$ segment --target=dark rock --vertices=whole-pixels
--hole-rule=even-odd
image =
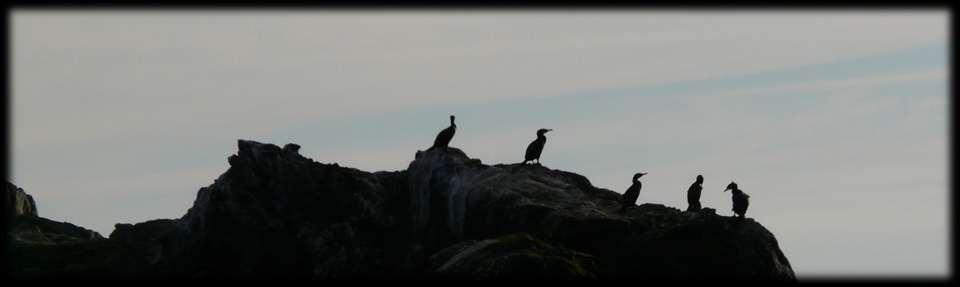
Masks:
[[[574,279],[597,278],[597,265],[593,256],[559,247],[552,246],[525,233],[517,233],[480,241],[468,241],[454,245],[438,252],[438,256],[432,258],[430,275],[441,277],[468,278],[553,278]]]
[[[122,245],[132,251],[130,255],[131,259],[135,261],[138,266],[144,266],[140,269],[150,269],[154,265],[158,264],[163,254],[165,248],[169,248],[172,237],[176,235],[176,227],[177,221],[169,219],[157,219],[141,223],[133,224],[116,224],[114,230],[110,235],[109,239],[114,241]]]
[[[7,200],[9,213],[6,238],[10,241],[6,273],[15,278],[31,278],[53,276],[92,276],[116,272],[126,265],[119,261],[119,254],[127,254],[121,248],[108,242],[97,232],[66,222],[59,222],[38,216],[32,198],[21,189],[8,182]]]
[[[298,152],[301,147],[302,146],[293,143],[289,143],[285,145],[284,144],[283,151],[287,152],[298,153]]]
[[[53,244],[105,239],[99,233],[67,222],[59,222],[40,217],[31,217],[21,217],[13,221],[10,232],[11,237],[14,241],[36,243],[42,243]]]
[[[353,169],[318,163],[294,153],[284,153],[275,145],[239,140],[239,150],[232,166],[212,185],[201,189],[193,206],[177,223],[178,231],[160,264],[176,272],[193,274],[201,270],[206,273],[236,276],[275,274],[340,277],[367,274],[369,270],[389,270],[383,246],[394,246],[396,218],[383,212],[397,210],[387,204],[396,204],[399,190],[394,186],[402,174],[373,174]]]
[[[12,213],[10,217],[10,230],[8,231],[11,239],[15,242],[20,242],[54,244],[72,242],[78,242],[92,240],[104,239],[100,234],[94,231],[77,226],[67,222],[58,222],[37,216],[36,207],[31,196],[27,194],[20,188],[8,182],[7,187],[8,210]]]
[[[627,277],[675,277],[698,278],[739,277],[795,280],[794,273],[772,234],[756,221],[720,216],[711,208],[687,212],[657,204],[641,204],[620,215],[620,193],[592,186],[587,177],[538,165],[511,164],[488,166],[453,147],[418,151],[406,171],[370,173],[333,164],[319,163],[298,154],[294,143],[281,148],[274,145],[239,139],[237,154],[229,157],[230,168],[207,187],[200,188],[192,207],[179,219],[150,221],[137,224],[120,224],[100,248],[114,259],[87,269],[154,276],[227,277],[275,276],[317,278],[370,277],[461,277],[480,278],[525,277],[600,278]],[[61,264],[90,260],[73,256]],[[45,271],[60,272],[63,266],[46,267]]]
[[[8,212],[8,218],[23,216],[31,216],[35,217],[38,216],[36,205],[32,197],[24,192],[22,189],[9,182],[8,181],[6,188],[6,200],[3,208]]]
[[[411,217],[418,235],[428,244],[428,251],[464,240],[493,238],[516,232],[526,232],[559,246],[594,254],[602,267],[597,276],[714,276],[718,277],[737,276],[765,277],[791,280],[795,277],[772,234],[752,220],[735,225],[708,208],[700,212],[701,216],[688,219],[677,209],[659,205],[645,204],[628,211],[626,217],[617,213],[620,195],[612,191],[593,187],[585,177],[572,173],[550,169],[539,165],[513,165],[480,166],[468,164],[471,160],[457,148],[422,151],[407,170],[410,176]],[[713,259],[678,261],[676,257],[708,257]],[[716,244],[736,245],[737,248],[715,249]],[[732,262],[752,262],[744,265]]]

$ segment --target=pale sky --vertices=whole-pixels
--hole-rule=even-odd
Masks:
[[[115,223],[134,223],[159,218],[180,218],[193,203],[197,191],[226,170],[239,138],[279,144],[298,143],[304,156],[370,171],[405,169],[418,149],[426,149],[455,113],[459,130],[451,144],[487,164],[519,162],[537,128],[552,128],[542,157],[544,166],[584,174],[596,186],[623,193],[635,172],[648,171],[638,203],[651,202],[686,209],[686,189],[699,173],[705,176],[702,204],[730,216],[730,195],[721,191],[732,179],[752,198],[748,214],[774,233],[799,278],[883,276],[947,276],[949,271],[948,166],[948,14],[945,10],[791,11],[760,10],[486,11],[439,10],[419,11],[240,11],[12,10],[12,118],[11,181],[34,196],[41,216],[84,226],[109,236]]]

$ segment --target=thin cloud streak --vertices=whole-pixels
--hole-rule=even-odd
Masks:
[[[260,122],[280,122],[291,124],[306,117],[328,117],[360,113],[378,113],[437,104],[537,97],[565,92],[584,92],[606,87],[701,79],[718,74],[735,74],[886,51],[944,38],[946,29],[937,13],[875,14],[736,13],[597,14],[565,13],[536,13],[527,16],[474,13],[453,16],[440,13],[358,14],[218,14],[146,13],[141,15],[105,12],[85,14],[22,12],[13,15],[15,94],[31,94],[14,102],[15,111],[43,106],[58,119],[35,114],[21,115],[36,128],[23,131],[25,140],[123,136],[140,131],[171,131],[170,126],[223,127],[243,118],[243,124],[253,127]],[[433,57],[469,48],[489,51],[489,55]],[[141,129],[135,130],[113,124],[115,118],[123,118]],[[356,23],[347,30],[337,22]],[[385,100],[379,95],[390,95],[402,100]],[[55,98],[61,105],[43,105]],[[367,59],[360,62],[344,60],[353,58]]]

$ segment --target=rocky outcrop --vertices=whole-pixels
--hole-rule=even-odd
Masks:
[[[10,246],[6,255],[10,263],[5,271],[15,277],[25,277],[61,275],[70,275],[79,276],[93,272],[98,268],[103,271],[111,272],[117,268],[107,267],[106,258],[111,258],[109,244],[99,233],[67,222],[60,222],[40,217],[33,199],[20,188],[8,182],[7,186],[5,208],[7,208],[6,239]]]
[[[29,216],[31,217],[22,217],[14,219],[10,226],[12,231],[11,235],[11,239],[22,242],[52,244],[56,244],[70,242],[80,242],[84,241],[104,239],[99,233],[67,222],[59,222],[40,217]]]
[[[36,205],[32,196],[28,195],[20,188],[9,182],[6,184],[6,190],[5,192],[6,200],[4,204],[4,210],[6,210],[8,218],[23,216],[38,216]]]
[[[59,222],[44,218],[39,216],[33,197],[8,181],[6,193],[7,200],[5,204],[9,215],[8,220],[10,230],[8,234],[13,241],[45,244],[53,244],[103,239],[99,233],[67,222]]]
[[[397,264],[390,261],[389,247],[401,249],[398,243],[392,242],[397,236],[397,206],[402,190],[399,185],[403,180],[403,173],[370,173],[333,164],[322,164],[299,155],[294,148],[282,149],[274,145],[240,140],[238,153],[229,159],[230,168],[211,185],[200,190],[192,208],[179,220],[160,267],[179,273],[248,276],[272,274],[288,274],[306,276],[345,276],[385,272]]]
[[[740,277],[795,280],[794,274],[773,235],[755,220],[719,216],[710,208],[691,213],[656,204],[645,204],[618,214],[620,194],[592,186],[586,177],[537,165],[486,165],[455,148],[440,148],[418,152],[406,171],[370,173],[333,164],[320,163],[300,155],[294,143],[281,148],[275,145],[239,140],[237,154],[228,158],[230,168],[209,186],[200,189],[192,208],[181,218],[118,225],[108,240],[112,254],[125,254],[98,269],[148,276],[234,277],[277,276],[313,278],[374,277],[458,277],[481,278],[526,277],[606,278],[623,277],[683,277],[687,278]]]
[[[426,250],[450,245],[459,240],[493,238],[517,232],[525,232],[558,246],[591,254],[597,258],[599,277],[644,276],[750,277],[754,278],[793,279],[795,275],[772,234],[752,219],[741,220],[719,216],[710,208],[695,212],[686,212],[656,204],[644,204],[622,215],[617,212],[620,206],[620,194],[609,190],[593,187],[585,177],[569,172],[549,169],[539,165],[518,164],[487,166],[468,158],[461,150],[451,149],[419,153],[407,171],[411,176],[412,215],[420,232],[436,242]]]

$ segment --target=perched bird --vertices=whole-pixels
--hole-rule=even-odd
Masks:
[[[737,186],[736,182],[731,182],[724,191],[731,190],[732,194],[733,208],[732,207],[733,212],[737,214],[740,218],[744,218],[746,212],[749,204],[749,198],[750,196],[744,193]]]
[[[454,123],[455,117],[454,115],[450,115],[450,126],[441,131],[436,137],[433,145],[430,149],[441,147],[446,148],[454,135],[456,131],[456,124]]]
[[[639,180],[639,178],[648,173],[636,173],[633,177],[632,184],[625,192],[622,197],[622,207],[619,212],[623,213],[630,207],[634,206],[637,199],[638,199],[642,184]]]
[[[544,135],[547,132],[552,131],[552,129],[539,129],[537,132],[537,139],[530,143],[527,148],[525,154],[525,159],[522,163],[524,164],[535,159],[537,164],[541,163],[539,159],[543,149],[546,139]]]
[[[702,175],[698,175],[695,182],[689,187],[687,193],[688,207],[687,211],[696,211],[701,209],[701,205],[699,201],[702,189],[702,184],[704,180]]]

